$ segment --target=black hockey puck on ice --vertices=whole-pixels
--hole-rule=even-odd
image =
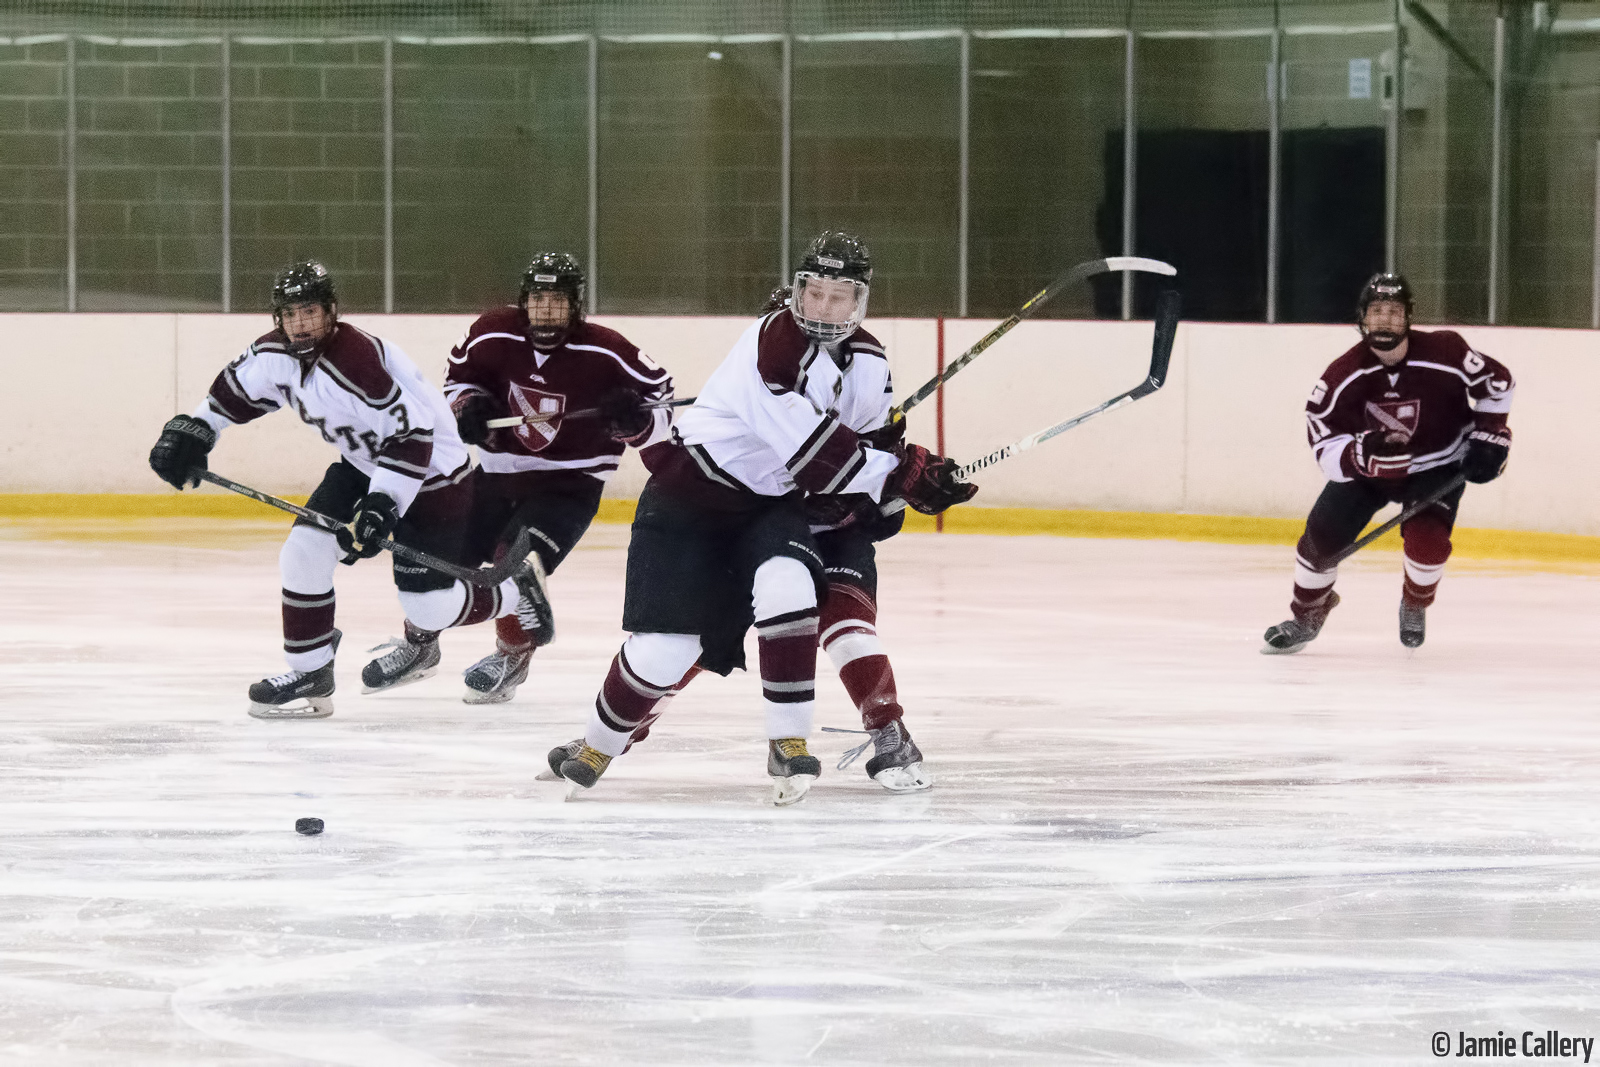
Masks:
[[[305,817],[296,819],[295,830],[302,835],[313,836],[323,832],[324,824],[322,819],[313,817]]]

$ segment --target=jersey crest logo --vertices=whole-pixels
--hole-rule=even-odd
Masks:
[[[1407,441],[1415,434],[1420,423],[1421,401],[1417,399],[1399,400],[1400,401],[1367,402],[1365,409],[1368,418],[1369,428],[1384,430]]]
[[[515,435],[530,452],[539,452],[551,445],[560,431],[561,417],[565,409],[565,396],[547,392],[512,383],[509,396],[518,414],[548,416],[547,421],[525,424],[514,429]]]

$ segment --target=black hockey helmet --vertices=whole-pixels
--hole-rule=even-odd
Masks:
[[[864,319],[872,272],[870,254],[864,242],[857,236],[839,231],[824,231],[810,244],[794,276],[790,306],[791,314],[804,332],[817,341],[829,343],[841,340],[856,330]],[[837,282],[849,283],[854,292],[853,308],[819,311],[818,299],[838,300],[840,291]],[[808,287],[831,295],[807,299]]]
[[[569,311],[565,324],[534,323],[530,320],[529,333],[537,348],[547,349],[559,346],[573,330],[584,321],[584,306],[586,290],[586,279],[582,268],[575,257],[566,252],[540,252],[535,255],[524,272],[519,295],[519,304],[526,313],[529,294],[535,292],[560,292],[567,296]]]
[[[1357,303],[1357,323],[1360,330],[1371,346],[1379,351],[1391,351],[1402,341],[1408,332],[1414,309],[1413,292],[1402,274],[1391,272],[1381,272],[1373,275],[1364,286]],[[1405,308],[1406,330],[1398,334],[1382,331],[1368,334],[1365,322],[1369,306],[1376,302],[1398,302]]]
[[[286,309],[305,304],[317,303],[337,320],[337,295],[330,275],[326,267],[318,261],[308,260],[287,266],[279,272],[274,281],[271,300],[274,322],[278,329],[283,330],[283,316]],[[321,340],[317,342],[297,344],[291,341],[289,347],[291,354],[302,357],[314,354]]]

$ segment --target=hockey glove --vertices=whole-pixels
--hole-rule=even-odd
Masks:
[[[149,456],[149,462],[153,471],[164,480],[179,490],[200,484],[200,474],[208,470],[207,456],[217,438],[217,432],[205,421],[186,415],[177,415],[167,422]]]
[[[647,438],[654,424],[652,411],[644,406],[644,399],[638,392],[624,387],[620,387],[605,394],[598,403],[599,418],[603,432],[614,441],[629,445],[637,445]]]
[[[472,393],[459,400],[455,408],[458,433],[463,443],[469,445],[480,445],[484,444],[490,432],[486,422],[493,415],[494,403],[488,396]]]
[[[862,441],[869,447],[879,451],[894,453],[899,451],[904,441],[907,423],[906,419],[902,416],[892,420],[882,427],[861,435]]]
[[[1469,481],[1478,484],[1490,482],[1502,474],[1507,464],[1512,434],[1508,428],[1494,429],[1476,429],[1468,435],[1468,445],[1461,469]]]
[[[870,515],[878,513],[878,506],[867,493],[852,493],[848,494],[813,494],[805,496],[803,508],[809,526],[837,530],[853,527]]]
[[[1350,458],[1355,474],[1363,477],[1379,479],[1400,479],[1408,475],[1412,459],[1408,441],[1396,440],[1389,430],[1369,430],[1356,435],[1351,446]]]
[[[959,466],[954,460],[936,455],[922,446],[908,443],[904,447],[900,464],[889,476],[886,487],[891,495],[904,499],[908,506],[924,514],[938,514],[957,504],[970,500],[979,489],[976,485],[958,480],[956,476]]]
[[[373,491],[362,498],[350,525],[336,530],[335,535],[340,548],[346,553],[340,562],[349,565],[359,560],[375,556],[382,550],[379,541],[390,538],[399,520],[398,505],[389,495]]]

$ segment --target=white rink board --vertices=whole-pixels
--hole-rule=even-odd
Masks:
[[[1351,327],[1185,323],[1179,330],[1168,385],[1157,394],[981,474],[979,505],[1288,517],[1303,516],[1322,483],[1305,442],[1302,405],[1318,373],[1357,338]],[[261,315],[0,314],[0,369],[10,387],[0,398],[0,415],[8,429],[0,449],[0,493],[156,493],[165,491],[144,464],[161,424],[176,410],[193,410],[217,370],[270,325]],[[1600,535],[1600,480],[1583,475],[1591,449],[1592,398],[1600,393],[1600,335],[1591,331],[1465,327],[1468,341],[1508,363],[1517,378],[1512,464],[1504,479],[1466,494],[1461,521],[1464,526]],[[1140,382],[1149,364],[1149,323],[1052,321],[1023,323],[947,386],[946,445],[953,457],[972,459],[1088,408]],[[212,466],[239,480],[282,494],[308,493],[334,456],[318,437],[281,414],[224,435]],[[680,396],[693,395],[751,319],[600,316],[674,372]],[[396,341],[434,380],[442,382],[446,355],[471,316],[352,315],[350,320]],[[898,395],[904,396],[933,374],[936,328],[932,320],[869,321],[889,350]],[[948,320],[946,356],[951,361],[995,323],[981,320]],[[631,453],[607,495],[632,499],[643,485],[643,470]],[[911,436],[932,446],[934,405],[931,399],[912,414]]]
[[[1413,1064],[1430,1062],[1433,1033],[1600,1035],[1600,814],[1596,570],[1559,573],[1453,562],[1422,649],[1408,654],[1394,638],[1398,555],[1367,552],[1342,569],[1344,603],[1310,651],[1287,659],[1257,655],[1260,629],[1282,616],[1291,574],[1287,548],[906,534],[882,546],[883,633],[935,788],[895,797],[832,762],[852,737],[817,735],[825,776],[795,809],[767,807],[756,678],[700,678],[595,789],[571,801],[534,779],[547,748],[576,736],[618,639],[624,529],[597,527],[552,580],[562,632],[513,704],[477,709],[460,704],[458,672],[492,643],[488,628],[447,635],[440,676],[385,696],[359,696],[360,651],[398,628],[387,567],[340,568],[339,711],[324,723],[260,723],[244,716],[246,683],[279,668],[277,548],[281,524],[117,523],[144,542],[102,541],[110,526],[12,523],[0,528],[0,740],[7,786],[0,794],[0,1062],[50,1066],[572,1064]],[[856,724],[823,658],[818,724]],[[319,839],[292,832],[304,814],[328,821]]]

